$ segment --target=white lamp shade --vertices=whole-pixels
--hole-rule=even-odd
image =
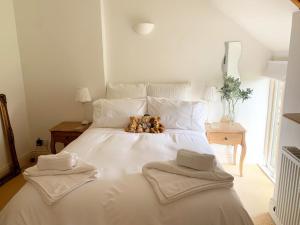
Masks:
[[[91,96],[88,88],[84,87],[86,88],[78,88],[76,94],[75,100],[78,102],[84,103],[89,102],[91,102],[92,98],[91,100]]]
[[[213,86],[206,88],[205,92],[205,96],[204,96],[206,101],[211,102],[213,102],[217,100],[217,88]]]
[[[287,71],[288,62],[286,61],[268,61],[266,70],[264,74],[264,75],[269,77],[273,79],[282,80],[284,81],[286,79]]]
[[[133,28],[135,32],[141,35],[146,35],[152,32],[154,28],[154,24],[153,23],[143,22],[144,23],[139,23],[135,25],[134,26]]]

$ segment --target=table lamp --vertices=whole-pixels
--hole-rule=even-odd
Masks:
[[[84,110],[84,120],[80,123],[84,125],[85,125],[89,123],[89,121],[87,120],[85,104],[92,101],[90,93],[88,88],[84,87],[85,88],[78,88],[76,94],[75,101],[78,102],[82,103]]]
[[[212,117],[211,113],[212,115],[212,105],[211,105],[212,103],[217,101],[218,97],[217,99],[217,88],[214,86],[209,86],[211,87],[207,87],[205,91],[205,95],[204,97],[208,104],[207,105],[208,115],[207,122],[211,123],[213,122],[211,118]]]

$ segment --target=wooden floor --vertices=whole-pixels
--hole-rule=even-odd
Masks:
[[[265,214],[262,214],[258,216],[257,216],[254,218],[253,219],[255,225],[275,225],[275,224],[272,220],[272,219],[268,213],[263,213]]]
[[[21,187],[25,184],[25,181],[21,173],[20,175],[19,175],[8,182],[4,185],[0,186],[0,210],[4,207],[9,200],[14,196],[14,194],[18,192]]]
[[[245,172],[244,177],[238,177],[238,171],[236,166],[230,165],[224,165],[225,170],[233,174],[235,178],[235,188],[244,206],[247,210],[254,221],[256,225],[274,225],[268,213],[268,209],[269,201],[272,196],[273,192],[273,184],[265,175],[256,165],[246,165],[244,170]],[[0,210],[5,206],[8,201],[12,198],[25,183],[25,181],[22,175],[19,175],[4,185],[0,187]]]

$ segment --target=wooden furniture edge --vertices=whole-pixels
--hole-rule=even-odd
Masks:
[[[300,113],[287,113],[282,115],[284,116],[284,117],[299,124],[300,124]]]
[[[291,0],[296,6],[300,9],[300,0]]]
[[[206,136],[208,139],[209,144],[213,143],[209,137],[209,135],[224,133],[231,134],[237,134],[242,136],[241,142],[238,144],[230,144],[235,147],[234,148],[233,156],[234,158],[234,164],[236,164],[237,146],[240,145],[241,145],[241,152],[239,164],[239,169],[240,175],[242,178],[244,170],[243,172],[243,170],[245,157],[247,152],[246,137],[246,130],[241,124],[237,123],[235,123],[235,127],[237,127],[240,129],[238,130],[233,130],[219,129],[219,131],[217,126],[215,129],[212,127],[210,127],[212,123],[207,123],[205,124],[206,130]],[[212,129],[207,129],[209,127]]]
[[[7,106],[7,100],[5,95],[4,94],[0,94],[0,122],[2,122],[3,132],[5,140],[6,138],[7,143],[6,143],[10,153],[12,162],[12,166],[9,172],[5,176],[0,178],[0,186],[5,183],[12,178],[18,175],[21,171],[16,152],[15,145],[14,136],[8,113]]]
[[[90,127],[92,123],[84,124],[86,125],[81,124],[81,122],[77,121],[63,121],[58,124],[50,129],[49,130],[51,134],[50,148],[52,154],[56,154],[57,153],[55,145],[57,142],[62,143],[63,143],[65,148],[68,144],[76,139]],[[67,124],[71,124],[71,126],[66,128],[60,128]],[[75,129],[77,125],[80,129]],[[61,140],[64,139],[63,141]]]

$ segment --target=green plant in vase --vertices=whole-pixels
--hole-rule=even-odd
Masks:
[[[239,78],[235,78],[231,76],[225,74],[224,79],[224,84],[222,88],[218,91],[221,93],[221,98],[226,101],[227,105],[227,111],[225,114],[226,119],[233,122],[235,118],[235,110],[236,104],[240,101],[244,102],[246,100],[250,98],[253,92],[253,89],[248,88],[246,89],[242,89],[240,88],[241,84],[241,82]]]

